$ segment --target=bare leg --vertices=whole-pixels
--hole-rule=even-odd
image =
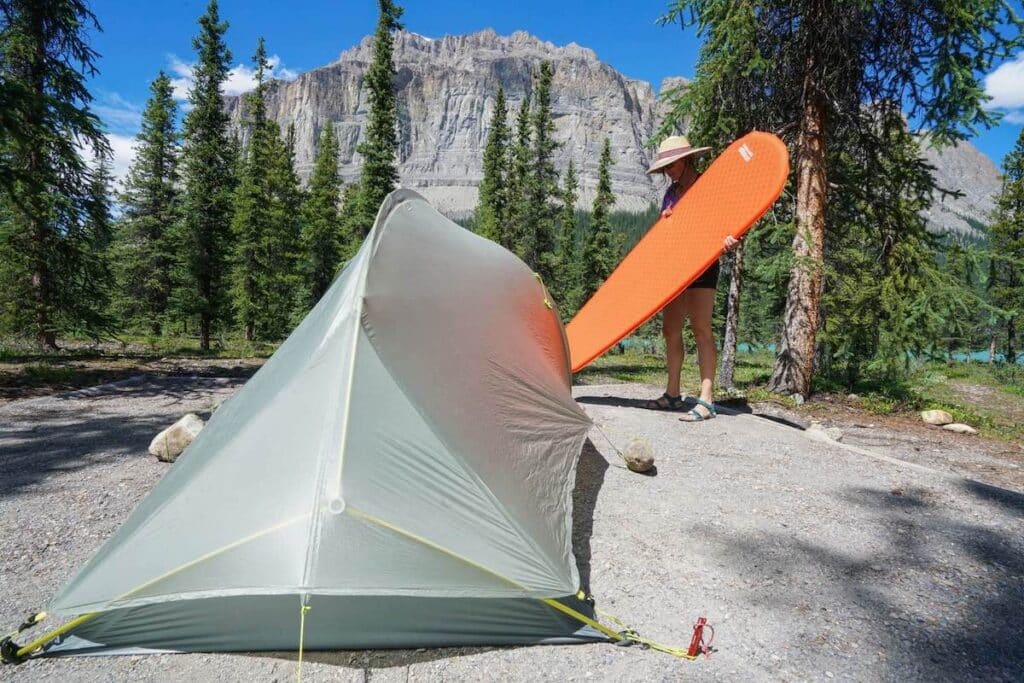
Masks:
[[[682,337],[682,328],[686,311],[685,292],[667,304],[663,310],[663,335],[665,340],[668,376],[666,393],[671,396],[680,396],[680,377],[684,356],[684,351]]]
[[[684,292],[682,296],[686,314],[689,319],[696,343],[700,380],[700,397],[704,402],[712,403],[717,359],[717,353],[712,328],[712,320],[715,297],[715,290],[708,288],[695,288]],[[706,417],[710,411],[699,405],[696,410]]]

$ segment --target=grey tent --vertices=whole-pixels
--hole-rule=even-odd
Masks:
[[[414,192],[399,190],[388,197],[367,240],[319,303],[259,372],[215,413],[205,429],[123,525],[52,600],[51,612],[85,616],[47,648],[47,654],[152,650],[221,651],[299,648],[301,629],[305,649],[405,647],[586,641],[608,638],[594,627],[592,606],[575,598],[580,582],[572,550],[572,495],[577,459],[591,422],[571,398],[568,354],[562,327],[538,278],[509,251],[450,222]]]

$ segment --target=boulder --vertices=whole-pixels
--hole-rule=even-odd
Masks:
[[[951,414],[943,410],[926,410],[921,412],[921,417],[924,422],[928,424],[940,426],[949,424],[953,422],[953,418]]]
[[[946,424],[942,427],[945,430],[957,433],[974,435],[978,433],[976,429],[966,424],[960,423],[952,423]]]
[[[644,473],[650,471],[654,466],[655,458],[654,460],[653,448],[649,442],[643,439],[635,439],[628,445],[623,453],[623,457],[626,463],[627,468],[633,472]]]
[[[149,446],[149,452],[157,457],[161,461],[173,463],[177,458],[193,440],[203,428],[204,422],[199,416],[193,413],[188,413],[171,426],[161,432],[154,438]]]

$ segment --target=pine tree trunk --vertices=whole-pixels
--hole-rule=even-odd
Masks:
[[[826,114],[825,105],[814,83],[814,56],[809,59],[805,84],[806,100],[803,106],[801,126],[797,144],[796,232],[793,242],[794,259],[789,282],[779,351],[768,387],[771,392],[809,396],[814,367],[814,357],[823,271],[826,188],[825,134]]]
[[[210,349],[211,324],[210,315],[206,312],[202,312],[200,319],[200,350],[207,351]]]
[[[989,354],[989,359],[988,364],[990,365],[994,364],[995,357],[997,345],[996,333],[993,331],[990,337]]]
[[[32,242],[35,255],[35,262],[31,276],[32,294],[34,300],[36,336],[37,343],[41,349],[57,350],[54,332],[52,328],[50,312],[51,308],[50,274],[46,260],[48,231],[44,222],[39,218],[33,218],[32,223]]]
[[[245,328],[245,341],[250,342],[254,341],[254,334],[255,326],[253,322],[247,322]]]
[[[1007,320],[1006,331],[1007,331],[1006,348],[1006,362],[1011,365],[1016,364],[1016,351],[1015,347],[1016,337],[1016,330],[1015,321],[1011,318]]]
[[[727,311],[719,375],[719,382],[722,387],[730,390],[735,389],[734,372],[737,348],[737,335],[741,284],[742,258],[743,248],[740,244],[733,253],[733,262],[727,299]]]

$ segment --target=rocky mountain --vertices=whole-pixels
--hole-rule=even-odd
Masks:
[[[399,170],[403,186],[415,188],[447,215],[468,215],[476,205],[478,184],[482,174],[482,152],[499,84],[504,87],[509,103],[511,125],[520,102],[533,90],[532,75],[541,60],[550,60],[554,65],[553,109],[562,167],[572,158],[581,176],[581,206],[588,206],[592,200],[601,146],[606,135],[611,139],[614,161],[612,178],[619,210],[641,211],[660,198],[664,181],[644,175],[652,154],[648,146],[663,112],[651,84],[626,77],[598,59],[594,51],[572,43],[561,48],[520,31],[504,37],[489,29],[473,34],[432,39],[404,31],[396,35],[394,56],[400,117]],[[363,78],[371,59],[372,42],[368,36],[357,46],[342,53],[336,62],[303,74],[292,81],[273,81],[268,88],[268,113],[284,127],[295,125],[297,170],[304,179],[311,173],[318,136],[327,119],[333,122],[339,138],[341,171],[346,182],[357,178],[361,160],[355,149],[361,140],[368,107]],[[951,200],[933,211],[936,226],[971,233],[970,220],[983,222],[999,180],[994,165],[967,143],[936,157],[947,188],[965,191],[965,198]],[[235,98],[228,105],[237,124],[241,115],[241,101]],[[665,79],[661,92],[685,83],[684,79]]]
[[[993,162],[970,143],[962,142],[939,151],[926,147],[924,155],[928,162],[935,167],[935,178],[939,188],[960,193],[958,197],[937,195],[927,215],[932,228],[937,232],[951,232],[969,239],[977,239],[983,236],[984,227],[988,224],[995,209],[996,197],[1001,189],[1001,175]]]

